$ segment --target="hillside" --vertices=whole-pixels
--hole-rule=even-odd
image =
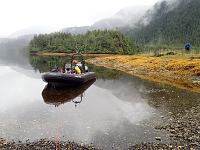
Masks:
[[[179,46],[183,46],[186,41],[188,41],[195,47],[200,47],[200,8],[199,10],[200,4],[200,0],[179,0],[177,1],[163,1],[159,3],[155,4],[153,9],[148,11],[145,16],[138,24],[136,28],[121,29],[127,35],[134,39],[138,44],[143,45],[143,44],[148,45],[156,45]]]

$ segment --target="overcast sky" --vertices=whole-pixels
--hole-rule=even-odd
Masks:
[[[130,6],[147,5],[151,5],[160,0],[0,0],[0,37],[7,36],[16,31],[22,29],[36,26],[51,27],[59,29],[67,27],[75,26],[79,26],[90,25],[96,21],[105,18],[110,17],[121,9]]]

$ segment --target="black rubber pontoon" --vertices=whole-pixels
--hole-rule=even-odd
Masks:
[[[81,85],[93,79],[96,79],[96,76],[94,72],[89,72],[82,74],[69,74],[57,72],[49,72],[42,75],[43,82],[44,81],[50,84],[57,86],[59,85],[64,86],[76,86]]]

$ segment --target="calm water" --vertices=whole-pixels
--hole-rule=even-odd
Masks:
[[[90,86],[82,87],[82,89],[70,89],[58,90],[45,88],[46,84],[41,78],[41,73],[49,70],[49,68],[62,62],[59,57],[53,58],[48,57],[42,58],[34,57],[29,60],[30,63],[17,65],[12,64],[6,65],[2,63],[0,67],[0,137],[17,140],[25,141],[28,139],[32,141],[42,138],[55,139],[57,134],[60,140],[72,140],[77,142],[92,143],[97,147],[107,149],[127,149],[129,145],[140,142],[154,142],[156,137],[161,137],[162,142],[168,142],[167,132],[155,130],[154,125],[169,117],[171,115],[176,116],[176,114],[181,113],[200,103],[200,94],[178,89],[173,87],[142,80],[114,70],[109,70],[101,67],[89,66],[91,70],[96,72],[97,76],[97,80]],[[60,100],[60,103],[55,103],[55,99]],[[82,102],[80,94],[82,97]]]

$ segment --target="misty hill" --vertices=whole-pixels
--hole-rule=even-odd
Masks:
[[[129,29],[128,31],[125,31],[125,33],[134,39],[138,43],[142,45],[144,44],[151,45],[173,45],[177,46],[179,45],[183,47],[185,42],[188,41],[194,45],[192,46],[199,47],[200,45],[200,1],[198,0],[178,0],[176,1],[163,1],[159,3],[155,4],[153,9],[148,11],[144,18],[139,22],[136,28]]]
[[[83,26],[81,27],[73,27],[65,28],[60,31],[62,31],[66,33],[77,34],[83,34],[87,33],[87,32],[92,30],[93,29],[89,26]]]
[[[20,30],[19,30],[15,32],[8,36],[8,38],[17,38],[21,36],[32,35],[37,34],[41,34],[55,32],[56,30],[55,28],[45,27],[40,26],[36,26],[34,27],[27,28]]]
[[[96,29],[112,29],[121,27],[125,26],[129,26],[134,27],[137,22],[142,18],[147,10],[148,10],[149,6],[143,5],[145,6],[133,6],[125,8],[121,10],[114,15],[112,17],[101,20],[93,24],[92,27]]]
[[[102,30],[107,29],[113,29],[125,26],[129,26],[133,27],[143,16],[149,7],[150,6],[143,5],[145,6],[134,6],[125,8],[121,10],[111,17],[110,18],[106,18],[96,22],[92,25],[91,26],[75,27],[65,28],[60,31],[62,31],[66,33],[77,34],[84,34],[88,32],[89,31],[98,30],[98,29]]]
[[[0,38],[0,43],[1,45],[6,44],[10,42],[18,41],[21,40],[22,42],[22,40],[26,41],[26,43],[31,41],[35,35],[36,34],[30,34],[28,35],[23,35],[16,38]]]

